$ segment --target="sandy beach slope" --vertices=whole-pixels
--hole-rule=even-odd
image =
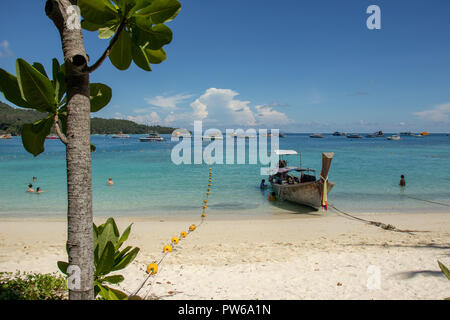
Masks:
[[[388,231],[331,213],[320,215],[287,215],[264,219],[227,219],[216,217],[211,212],[204,224],[180,243],[177,250],[166,256],[157,275],[150,278],[139,294],[147,299],[440,299],[450,296],[450,282],[442,275],[437,264],[437,259],[450,267],[450,213],[406,214],[386,214],[364,215],[365,218],[392,224],[402,229],[429,231],[412,234]],[[14,271],[57,272],[56,261],[67,260],[65,253],[66,221],[53,219],[37,220],[2,219],[0,223],[0,271]],[[135,222],[127,245],[140,246],[141,251],[134,263],[122,272],[126,279],[119,287],[132,294],[146,277],[145,268],[147,264],[161,258],[163,245],[193,223],[199,223],[195,219],[169,220],[131,218],[117,218],[118,226],[122,230],[131,222]],[[96,219],[99,224],[106,219]]]

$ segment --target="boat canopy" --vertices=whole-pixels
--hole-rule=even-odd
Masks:
[[[282,173],[280,174],[287,173],[292,171],[303,172],[316,172],[314,171],[316,170],[307,168],[291,167],[287,167],[283,168],[278,168],[278,169],[277,173]]]
[[[293,150],[276,150],[275,153],[277,155],[294,155],[298,154],[297,151]]]

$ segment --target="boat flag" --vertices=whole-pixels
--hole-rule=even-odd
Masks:
[[[328,176],[326,179],[322,177],[321,177],[323,181],[323,186],[322,199],[321,203],[323,210],[327,211],[328,208],[327,203],[327,184]]]

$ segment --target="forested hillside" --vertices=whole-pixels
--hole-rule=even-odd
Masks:
[[[93,118],[91,120],[91,134],[112,134],[120,132],[131,134],[144,134],[150,131],[156,131],[162,134],[171,133],[175,130],[174,128],[158,126],[149,126],[138,124],[128,120]],[[0,133],[10,133],[14,135],[20,135],[22,125],[26,123],[31,123],[43,118],[45,114],[32,110],[14,108],[4,103],[0,102]]]

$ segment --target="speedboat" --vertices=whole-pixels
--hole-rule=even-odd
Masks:
[[[310,138],[324,138],[322,134],[312,134],[311,133]]]
[[[53,134],[50,135],[45,138],[48,140],[56,140],[60,139],[57,135]]]
[[[331,135],[336,136],[344,136],[347,134],[343,132],[339,132],[337,131],[335,132]]]
[[[335,185],[335,183],[328,181],[328,174],[334,153],[322,153],[322,169],[318,180],[314,169],[301,168],[301,155],[299,156],[300,160],[300,166],[296,167],[289,167],[287,161],[280,157],[279,165],[275,174],[269,176],[269,181],[278,199],[283,201],[287,201],[311,207],[317,210],[322,206],[326,206],[327,195]],[[294,150],[276,150],[276,154],[280,156],[297,155],[298,153]]]
[[[393,135],[389,137],[388,136],[387,140],[392,140],[396,141],[401,140],[401,139],[400,135]]]
[[[111,138],[120,139],[127,139],[131,137],[127,134],[123,134],[122,132],[119,132],[119,134],[112,135]]]
[[[398,135],[403,136],[414,136],[414,133],[413,133],[409,131],[405,132],[400,132],[400,134]]]
[[[362,138],[362,136],[358,134],[348,134],[347,137],[348,138],[354,139],[358,139]]]
[[[165,139],[159,135],[159,134],[155,132],[150,132],[152,133],[147,133],[149,134],[145,137],[142,137],[138,139],[142,142],[157,142],[164,141]]]
[[[11,134],[2,134],[4,135],[0,135],[0,139],[12,139],[12,138]]]

